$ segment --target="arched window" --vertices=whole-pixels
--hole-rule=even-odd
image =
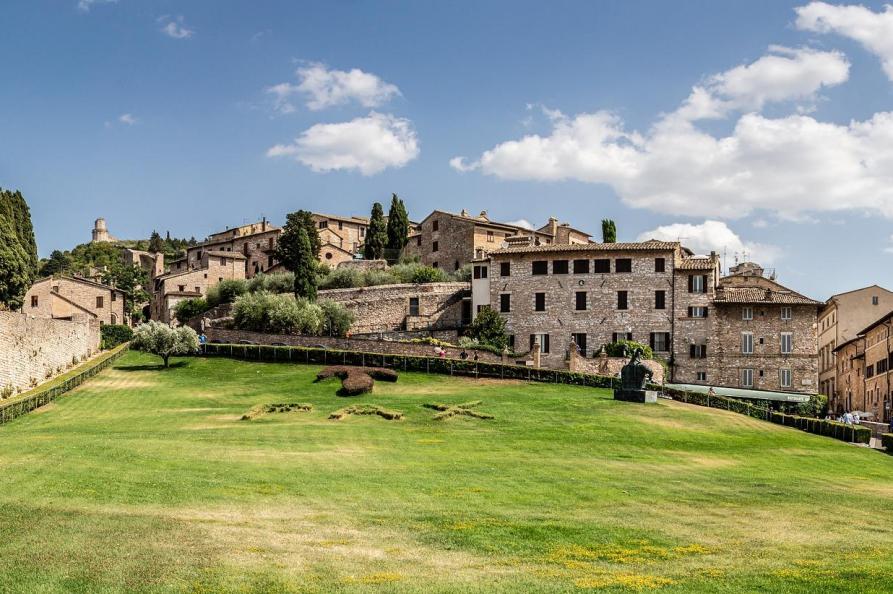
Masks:
[[[111,323],[113,325],[118,323],[117,319],[117,315],[114,313],[112,313],[110,317]]]

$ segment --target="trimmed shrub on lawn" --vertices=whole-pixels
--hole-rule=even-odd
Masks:
[[[893,433],[886,433],[881,435],[881,441],[882,445],[886,448],[887,453],[893,454]]]
[[[317,374],[316,381],[320,381],[334,377],[342,379],[342,387],[337,394],[344,396],[352,396],[370,392],[374,386],[374,379],[391,382],[397,382],[398,374],[393,369],[371,367],[335,366],[330,366],[323,369]]]
[[[129,326],[117,324],[105,324],[100,327],[101,339],[101,349],[105,350],[113,348],[130,340],[133,335],[133,331]]]
[[[340,420],[351,415],[376,415],[388,420],[401,420],[403,417],[403,412],[390,410],[376,405],[353,405],[337,410],[329,415],[329,419],[334,420]]]
[[[342,379],[342,386],[338,393],[344,396],[354,396],[366,393],[371,392],[374,386],[374,381],[372,377],[362,372],[353,372]]]
[[[869,428],[856,425],[852,425],[831,421],[772,412],[769,418],[771,422],[799,429],[808,432],[848,442],[869,444],[872,432]]]

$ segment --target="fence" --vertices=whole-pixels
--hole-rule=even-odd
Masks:
[[[613,388],[619,386],[619,379],[588,374],[491,362],[409,355],[337,350],[307,347],[255,345],[205,344],[204,354],[208,356],[220,356],[262,362],[284,362],[327,365],[347,365],[391,368],[400,370],[480,378],[511,379],[604,388]]]
[[[80,385],[111,365],[127,351],[128,343],[118,347],[99,360],[88,364],[85,368],[58,384],[42,389],[38,388],[35,393],[4,404],[0,404],[0,425],[15,419],[51,402],[61,395]]]

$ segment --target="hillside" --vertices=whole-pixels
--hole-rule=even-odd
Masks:
[[[373,394],[350,399],[336,396],[338,382],[312,383],[318,367],[197,359],[183,360],[166,372],[155,369],[159,359],[131,352],[110,370],[51,405],[0,428],[0,591],[85,592],[482,592],[886,592],[893,561],[893,457],[731,413],[663,401],[651,406],[614,402],[606,391],[575,387],[402,374],[397,384],[377,383]],[[347,405],[372,403],[405,413],[401,422],[361,416],[332,422],[328,414]],[[493,421],[461,416],[438,422],[425,403],[457,404],[476,400]],[[268,414],[239,420],[262,403],[311,403],[313,411]]]

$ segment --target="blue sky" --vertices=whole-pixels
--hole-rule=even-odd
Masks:
[[[95,217],[106,217],[112,234],[124,238],[146,237],[152,230],[199,238],[225,227],[266,216],[277,223],[296,208],[365,215],[374,200],[386,203],[393,191],[405,199],[412,217],[420,220],[433,208],[489,212],[491,218],[543,224],[550,215],[599,235],[601,218],[615,218],[622,241],[657,235],[728,253],[728,263],[742,250],[777,270],[781,281],[815,298],[877,282],[893,288],[891,225],[893,214],[893,115],[893,16],[879,2],[860,8],[802,1],[696,2],[287,2],[21,0],[3,3],[0,54],[4,84],[0,99],[0,187],[21,189],[31,205],[41,255],[87,241]]]

